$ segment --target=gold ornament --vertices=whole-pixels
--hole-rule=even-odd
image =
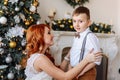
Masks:
[[[58,23],[59,25],[61,22],[61,20],[59,20]]]
[[[29,16],[30,19],[33,19],[32,16]]]
[[[73,29],[73,26],[71,24],[70,28]]]
[[[99,28],[95,27],[94,30],[97,31],[98,29]]]
[[[30,16],[30,21],[33,22],[34,21],[32,16]]]
[[[30,23],[27,19],[25,22],[26,27],[27,26],[31,24]]]
[[[4,5],[7,6],[8,2],[6,1],[5,0]]]
[[[72,23],[72,21],[70,20],[67,22]]]
[[[15,48],[16,46],[16,42],[14,41],[10,41],[9,45],[10,47],[11,48]]]
[[[39,1],[35,1],[33,4],[33,6],[37,7],[39,3],[37,2]]]
[[[32,22],[35,20],[31,19],[31,23]]]
[[[2,9],[1,11],[0,9],[0,15],[4,14],[3,13]]]
[[[18,50],[22,50],[22,48],[18,48]]]
[[[3,75],[0,76],[3,80]]]

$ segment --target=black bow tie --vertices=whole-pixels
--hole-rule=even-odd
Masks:
[[[78,31],[76,34],[75,32],[75,38],[80,38],[80,35]]]

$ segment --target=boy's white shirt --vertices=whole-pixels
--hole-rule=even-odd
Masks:
[[[73,43],[73,44],[70,51],[70,63],[72,67],[76,66],[79,62],[80,54],[82,46],[83,41],[85,36],[88,32],[90,32],[90,30],[88,27],[84,32],[80,33],[80,38],[75,38],[74,36]],[[95,54],[97,52],[101,52],[100,47],[99,41],[95,34],[94,33],[89,33],[87,36],[85,48],[84,57],[93,47],[94,49]],[[101,61],[99,62],[94,62],[98,65],[100,65]]]

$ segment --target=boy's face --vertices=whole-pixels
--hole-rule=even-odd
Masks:
[[[73,15],[73,25],[74,29],[78,32],[82,32],[86,30],[90,25],[90,20],[88,19],[86,14],[84,13],[82,13],[78,15]]]

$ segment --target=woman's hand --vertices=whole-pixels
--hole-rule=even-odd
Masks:
[[[85,58],[89,63],[92,62],[99,62],[101,60],[102,54],[101,52],[93,53],[94,49],[93,49],[85,56],[84,60]]]

